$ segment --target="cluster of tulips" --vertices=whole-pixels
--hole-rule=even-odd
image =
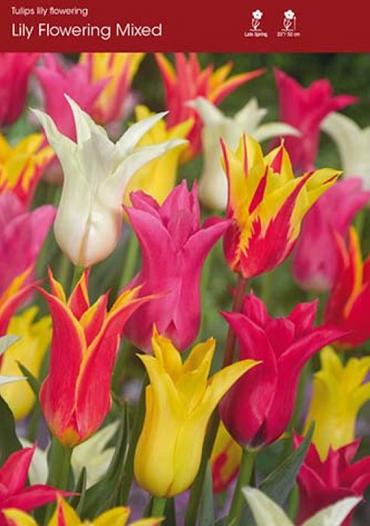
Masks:
[[[370,484],[370,458],[363,447],[369,436],[369,426],[357,416],[370,397],[370,259],[364,259],[367,204],[370,200],[370,133],[339,111],[359,101],[351,95],[334,95],[329,80],[318,80],[305,88],[281,70],[274,71],[280,110],[279,122],[262,122],[268,112],[251,98],[235,116],[226,115],[217,107],[232,91],[266,72],[259,70],[232,75],[232,64],[203,66],[196,54],[152,55],[163,83],[165,112],[152,113],[131,86],[145,56],[139,53],[82,53],[75,64],[56,54],[4,53],[0,55],[0,311],[0,526],[125,526],[131,514],[134,526],[293,526],[348,526],[367,513],[365,493]],[[338,148],[340,170],[317,167],[321,132],[327,134]],[[284,267],[288,267],[288,288],[303,299],[287,310],[285,300],[276,309],[270,300]],[[193,160],[202,155],[202,174]],[[181,179],[183,168],[192,176]]]

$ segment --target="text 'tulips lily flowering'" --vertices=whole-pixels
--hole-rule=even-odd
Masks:
[[[138,484],[153,495],[163,497],[173,496],[186,490],[193,482],[198,472],[207,425],[212,413],[224,395],[237,379],[254,366],[261,366],[254,360],[245,360],[224,368],[208,380],[208,376],[215,349],[215,340],[211,339],[195,346],[186,361],[182,362],[180,353],[167,338],[158,334],[154,328],[152,343],[154,356],[144,355],[139,356],[148,372],[150,384],[146,389],[146,410],[144,423],[135,454],[135,474]]]
[[[174,67],[164,54],[157,53],[156,58],[163,82],[165,91],[166,105],[169,111],[168,124],[171,127],[191,117],[194,118],[194,123],[188,137],[190,147],[184,156],[184,161],[199,153],[201,142],[200,132],[203,124],[196,111],[189,107],[186,103],[199,97],[203,97],[218,106],[224,99],[228,95],[243,84],[264,73],[263,69],[230,76],[233,65],[231,61],[215,70],[211,64],[203,70],[195,53],[190,53],[188,59],[184,53],[174,53],[175,62]]]
[[[20,376],[22,373],[19,367],[19,363],[27,368],[35,378],[39,377],[42,362],[51,339],[51,321],[49,317],[44,317],[35,321],[38,311],[38,307],[31,307],[20,314],[11,318],[7,331],[7,334],[19,337],[13,344],[0,358],[0,374],[8,376]],[[35,395],[27,381],[19,385],[11,384],[0,387],[0,394],[8,404],[16,420],[24,418],[31,410],[35,401]]]
[[[362,189],[362,180],[356,176],[339,181],[322,196],[307,214],[293,254],[293,275],[301,287],[307,290],[324,291],[331,289],[334,285],[338,270],[340,253],[336,236],[346,237],[351,223],[357,212],[370,201],[370,193]]]
[[[66,93],[87,113],[91,115],[94,103],[99,95],[110,79],[108,77],[97,82],[91,81],[89,71],[87,64],[82,64],[68,65],[60,60],[56,54],[47,53],[43,55],[43,60],[44,64],[35,69],[35,74],[39,82],[43,93],[43,103],[45,112],[52,118],[59,131],[72,140],[76,140],[76,130],[72,111],[65,97]]]
[[[368,314],[370,306],[370,256],[363,262],[361,251],[360,242],[355,228],[351,227],[349,234],[348,246],[343,238],[338,238],[338,249],[340,254],[338,271],[336,277],[335,282],[328,299],[324,316],[327,323],[340,328],[346,332],[338,343],[344,346],[351,347],[365,342],[370,336],[370,326],[368,320]]]
[[[34,110],[44,128],[48,139],[60,161],[64,172],[64,183],[54,227],[55,237],[60,247],[68,256],[75,265],[87,267],[106,258],[115,248],[120,236],[122,225],[122,202],[125,188],[132,175],[150,161],[182,143],[182,141],[170,141],[165,143],[143,147],[137,146],[141,138],[163,117],[164,113],[157,114],[134,125],[115,143],[111,142],[105,130],[99,126],[71,99],[67,98],[73,112],[77,134],[77,144],[58,131],[52,119],[45,113]]]
[[[57,503],[57,507],[47,526],[126,526],[130,513],[130,508],[121,506],[110,509],[103,513],[93,520],[82,520],[71,506],[60,496],[58,496]],[[8,526],[38,526],[36,521],[29,515],[16,509],[8,509],[3,512],[8,521]],[[127,526],[158,526],[162,520],[161,518],[148,518],[141,520],[132,522]]]
[[[200,212],[196,184],[190,192],[184,180],[180,185],[176,186],[161,206],[149,196],[141,192],[135,192],[131,194],[132,207],[126,207],[128,218],[141,246],[142,258],[142,269],[128,286],[142,285],[141,294],[159,294],[158,298],[139,309],[131,318],[125,328],[125,335],[139,348],[146,351],[150,349],[150,343],[154,323],[162,334],[170,338],[179,349],[183,350],[193,342],[198,333],[200,325],[200,281],[203,264],[208,254],[219,238],[224,234],[229,222],[215,217],[207,219],[203,225],[200,224]]]
[[[232,149],[237,148],[241,133],[247,133],[257,141],[263,141],[270,138],[285,135],[299,135],[299,132],[287,124],[277,122],[261,123],[268,110],[259,107],[256,99],[252,99],[233,117],[226,116],[219,108],[203,97],[199,97],[193,101],[188,102],[188,105],[196,110],[203,122],[202,137],[202,149],[204,154],[203,169],[199,185],[200,200],[211,209],[224,210],[227,204],[227,181],[220,160],[220,138]]]
[[[26,100],[30,75],[39,57],[40,53],[0,53],[0,127],[4,127],[13,124],[20,116],[24,108]]]
[[[232,387],[221,403],[220,412],[224,425],[233,438],[244,447],[259,448],[275,441],[283,434],[291,418],[295,405],[296,393],[300,372],[308,360],[324,346],[334,341],[341,335],[341,331],[324,326],[317,327],[313,325],[317,308],[317,302],[298,304],[287,317],[275,318],[270,317],[263,302],[254,295],[247,295],[244,300],[242,313],[222,313],[235,333],[239,344],[241,359],[262,360],[261,364],[240,380]]]
[[[64,493],[49,486],[39,484],[30,486],[27,486],[27,479],[30,466],[35,448],[25,448],[10,455],[3,465],[0,469],[0,480],[1,484],[0,503],[0,526],[9,526],[3,512],[6,508],[14,508],[18,510],[29,511],[56,500],[58,491],[62,494]]]
[[[330,113],[346,107],[357,102],[357,98],[350,95],[342,95],[334,96],[330,82],[326,79],[321,79],[314,82],[307,88],[302,87],[296,80],[279,69],[275,69],[275,78],[279,96],[280,111],[279,120],[289,124],[301,132],[301,137],[287,137],[286,146],[290,154],[294,169],[304,172],[314,169],[319,146],[320,132],[320,126],[325,117]]]
[[[107,310],[108,294],[102,296],[91,306],[88,296],[88,273],[85,271],[67,301],[62,287],[50,274],[51,294],[39,288],[48,303],[53,323],[53,327],[49,373],[40,389],[40,401],[43,413],[51,431],[61,443],[72,447],[85,440],[99,428],[111,407],[111,397],[110,390],[111,376],[123,328],[127,320],[136,309],[151,298],[138,297],[138,288],[125,291],[117,299],[109,311]]]
[[[126,186],[124,201],[126,205],[131,205],[130,196],[131,192],[139,190],[143,191],[153,197],[161,205],[176,184],[180,156],[186,147],[188,141],[185,141],[177,147],[169,150],[164,154],[145,165],[133,175]],[[141,146],[147,146],[164,143],[165,141],[178,140],[184,140],[192,126],[193,120],[189,119],[170,128],[167,125],[163,120],[158,121],[142,138],[137,145]],[[140,105],[135,107],[136,119],[139,122],[153,115],[147,107]]]
[[[232,270],[240,274],[245,278],[250,278],[271,270],[285,260],[292,250],[300,232],[301,223],[305,215],[321,195],[333,185],[340,173],[331,169],[323,169],[308,173],[300,177],[294,177],[288,153],[283,144],[264,157],[260,145],[249,136],[243,135],[235,152],[222,142],[224,167],[228,181],[228,194],[227,217],[232,218],[232,224],[228,229],[224,238],[224,248],[225,256]]]
[[[109,80],[100,94],[94,103],[91,115],[95,121],[102,124],[106,124],[118,121],[124,117],[130,105],[130,90],[133,79],[144,57],[144,53],[82,53],[80,59],[80,64],[86,64],[91,82],[99,82]]]
[[[311,445],[298,474],[299,502],[297,524],[300,525],[311,516],[330,505],[335,503],[346,497],[362,497],[365,490],[370,484],[370,456],[361,459],[352,463],[359,446],[359,441],[355,441],[335,451],[330,448],[326,460],[321,460],[319,454],[314,445]],[[350,526],[352,522],[350,513],[340,526]],[[296,448],[302,442],[302,437],[295,437]]]
[[[273,500],[256,488],[247,487],[243,491],[246,498],[251,509],[257,526],[294,526],[294,524],[289,518],[281,507],[276,504]],[[358,497],[347,497],[328,507],[317,513],[302,523],[302,526],[341,526],[343,521],[353,509],[362,499]]]
[[[350,358],[344,366],[339,357],[332,348],[327,347],[321,353],[321,369],[314,374],[312,397],[304,429],[308,430],[312,422],[315,422],[313,441],[322,461],[326,458],[330,448],[337,449],[352,442],[355,437],[355,428],[357,415],[363,404],[370,399],[370,382],[363,383],[370,369],[370,357],[356,358]]]
[[[54,155],[52,149],[46,145],[44,135],[35,133],[27,136],[15,145],[11,145],[2,134],[0,137],[0,192],[10,191],[15,194],[24,206],[27,207],[31,204],[36,187],[45,168]]]

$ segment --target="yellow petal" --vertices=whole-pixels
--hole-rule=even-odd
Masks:
[[[49,522],[48,526],[59,526],[59,515],[61,512],[64,519],[65,523],[69,526],[83,526],[80,519],[75,511],[62,497],[58,496],[57,503],[57,507],[52,517]]]
[[[102,514],[96,519],[91,523],[95,526],[125,526],[127,522],[130,512],[129,508],[125,507],[117,507],[107,511]]]
[[[2,510],[2,512],[5,516],[5,517],[11,521],[12,526],[37,526],[37,524],[35,520],[29,515],[21,510],[9,508],[11,509],[8,509]]]

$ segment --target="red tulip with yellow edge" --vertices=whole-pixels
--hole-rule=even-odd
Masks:
[[[245,134],[241,136],[237,151],[232,151],[222,142],[224,168],[228,179],[228,196],[227,215],[234,220],[224,236],[224,252],[230,268],[247,279],[270,271],[285,260],[292,250],[299,235],[303,218],[320,196],[334,184],[340,172],[330,169],[322,169],[307,173],[300,177],[295,177],[288,154],[283,143],[264,157],[260,144]]]
[[[111,308],[107,310],[108,292],[102,296],[91,306],[88,295],[88,271],[85,271],[68,299],[60,283],[55,280],[51,272],[49,274],[51,293],[38,289],[48,303],[53,325],[49,373],[40,389],[40,402],[42,410],[51,432],[65,446],[73,447],[85,440],[98,430],[111,407],[111,396],[110,391],[111,377],[124,325],[134,311],[152,297],[138,297],[139,287],[123,292],[117,299]]]

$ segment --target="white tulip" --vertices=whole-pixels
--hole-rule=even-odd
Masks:
[[[122,201],[126,185],[135,172],[152,160],[160,156],[170,149],[186,142],[182,140],[174,140],[155,145],[141,147],[137,146],[140,139],[167,113],[158,113],[131,126],[116,143],[112,142],[104,129],[96,124],[73,100],[66,96],[73,113],[77,135],[77,143],[60,133],[50,116],[38,110],[33,110],[43,127],[49,142],[60,161],[64,174],[63,189],[54,226],[55,237],[61,249],[75,265],[87,267],[106,258],[115,248],[119,240],[122,226]]]
[[[74,448],[71,458],[71,465],[75,479],[78,480],[83,468],[86,468],[86,487],[89,488],[104,477],[106,473],[114,454],[115,448],[106,446],[119,430],[119,421],[109,424],[100,430],[87,440]],[[47,457],[49,447],[45,450],[36,447],[30,467],[29,476],[31,484],[45,484],[48,478],[48,464]],[[22,447],[30,447],[34,445],[25,439],[21,438]]]
[[[338,113],[331,113],[323,122],[321,126],[322,130],[330,136],[336,144],[338,148],[345,177],[357,176],[363,179],[364,189],[370,190],[370,126],[363,129],[359,127],[357,123],[345,115]]]
[[[259,108],[257,100],[253,98],[232,118],[225,116],[222,111],[205,98],[200,97],[187,103],[200,115],[204,125],[202,132],[202,144],[204,156],[203,170],[199,185],[199,193],[201,201],[211,209],[224,210],[227,204],[227,180],[220,161],[221,156],[220,141],[221,137],[232,150],[237,147],[240,137],[243,133],[247,133],[256,140],[260,142],[274,137],[291,135],[299,136],[299,132],[288,124],[275,122],[260,124],[267,113],[267,109]]]
[[[243,489],[244,494],[252,511],[257,526],[295,526],[285,513],[283,509],[258,489],[248,487]],[[317,513],[312,517],[303,523],[302,526],[340,526],[344,520],[356,505],[361,501],[361,497],[349,497],[341,500]]]

